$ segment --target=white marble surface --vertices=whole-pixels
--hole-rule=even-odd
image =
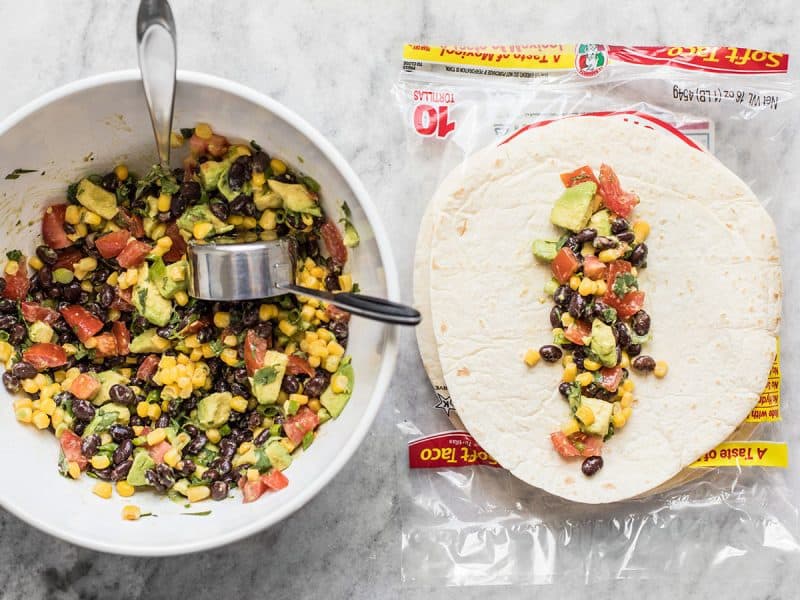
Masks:
[[[388,223],[408,300],[414,239],[425,200],[415,193],[414,173],[403,157],[404,134],[390,95],[403,41],[480,43],[573,41],[583,39],[629,43],[686,43],[731,44],[788,51],[800,58],[800,7],[790,0],[766,3],[736,2],[507,2],[463,0],[459,2],[396,1],[292,2],[173,0],[179,31],[180,67],[235,79],[290,105],[331,139],[360,174]],[[395,425],[407,397],[428,393],[413,339],[406,331],[395,385],[370,436],[340,476],[303,510],[279,526],[233,546],[193,556],[150,560],[101,555],[57,541],[0,511],[0,595],[1,599],[152,598],[250,598],[553,597],[587,593],[579,580],[524,590],[489,588],[463,590],[402,587],[399,574],[400,529],[398,473],[402,473],[400,441]],[[91,74],[135,66],[133,26],[136,1],[1,0],[0,15],[3,49],[0,53],[0,117],[52,88]],[[695,573],[684,580],[647,583],[612,582],[591,588],[593,598],[798,598],[800,560],[760,567],[770,584],[750,582],[757,573],[737,568],[712,579]],[[705,534],[718,534],[712,525]]]

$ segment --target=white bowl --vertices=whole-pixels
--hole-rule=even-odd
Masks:
[[[286,473],[291,484],[282,491],[267,494],[255,503],[243,504],[237,491],[232,499],[197,504],[187,511],[213,510],[209,517],[181,516],[187,509],[151,492],[139,492],[131,498],[102,499],[90,493],[94,480],[85,476],[78,481],[65,480],[57,472],[58,443],[51,433],[18,423],[13,415],[11,395],[0,384],[0,452],[5,468],[0,489],[0,505],[37,528],[68,541],[97,550],[132,555],[169,555],[213,548],[248,536],[280,521],[309,501],[346,463],[365,436],[378,411],[394,368],[397,349],[392,329],[363,319],[352,319],[349,348],[356,373],[354,394],[340,417],[322,426],[315,443],[295,460]],[[90,172],[105,172],[121,161],[141,174],[156,156],[138,71],[122,71],[82,80],[46,94],[8,117],[0,126],[0,251],[18,248],[31,253],[40,240],[40,216],[44,206],[64,200],[67,184]],[[328,215],[338,219],[340,203],[347,201],[362,244],[351,253],[351,267],[364,292],[398,300],[397,272],[387,239],[376,210],[359,179],[338,152],[305,121],[277,102],[236,83],[201,74],[179,71],[174,128],[209,122],[216,131],[233,138],[255,139],[268,151],[314,177],[322,185],[323,203]],[[121,518],[122,506],[131,502],[159,516],[126,523]],[[1,178],[17,167],[45,170],[10,180]],[[176,165],[184,153],[175,150]]]

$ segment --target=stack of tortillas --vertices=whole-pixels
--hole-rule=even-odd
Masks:
[[[781,298],[779,252],[774,223],[746,184],[708,153],[688,144],[686,139],[650,123],[616,115],[570,117],[527,130],[510,141],[478,152],[454,170],[441,184],[428,207],[421,226],[415,265],[415,301],[426,318],[417,331],[423,361],[434,386],[446,387],[459,417],[451,416],[457,426],[463,425],[504,468],[526,483],[571,500],[588,503],[612,502],[665,489],[692,477],[686,467],[726,439],[748,439],[756,425],[745,421],[764,387],[775,353]],[[669,364],[669,377],[634,376],[636,401],[632,418],[603,447],[604,466],[593,478],[582,475],[579,464],[559,457],[548,438],[570,415],[568,406],[558,391],[561,366],[542,363],[531,369],[522,362],[524,351],[552,342],[549,314],[553,301],[542,293],[551,271],[531,255],[532,239],[555,239],[559,234],[549,222],[550,209],[564,188],[558,175],[588,164],[597,170],[602,162],[610,165],[619,176],[623,188],[640,196],[635,215],[651,224],[648,265],[639,276],[654,334],[646,351]]]

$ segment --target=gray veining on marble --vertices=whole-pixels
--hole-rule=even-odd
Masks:
[[[172,0],[179,28],[179,67],[227,77],[269,94],[296,110],[335,144],[362,178],[388,223],[406,300],[410,300],[411,265],[417,225],[426,200],[415,192],[414,172],[403,156],[404,134],[389,91],[399,66],[401,44],[406,41],[453,43],[566,42],[586,39],[627,43],[731,44],[788,51],[800,57],[800,8],[790,0],[771,2],[610,2],[386,1],[293,2]],[[399,571],[400,537],[398,473],[403,473],[397,407],[428,390],[411,333],[405,331],[396,381],[371,434],[341,475],[298,513],[280,525],[233,546],[192,556],[150,560],[118,557],[82,550],[41,533],[0,510],[0,599],[189,598],[481,598],[485,596],[559,598],[588,592],[577,582],[514,591],[504,588],[456,589],[402,588]],[[91,74],[135,66],[134,1],[0,0],[0,25],[2,29],[0,117],[52,88]],[[799,562],[764,567],[772,585],[749,583],[754,573],[734,570],[715,580],[694,576],[683,581],[647,583],[610,582],[591,589],[594,598],[798,598]]]

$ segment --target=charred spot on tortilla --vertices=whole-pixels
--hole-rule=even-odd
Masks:
[[[460,199],[464,197],[465,193],[465,188],[461,187],[453,193],[453,197],[457,199]]]
[[[442,333],[446,333],[448,328],[446,323],[444,322],[443,321],[440,325],[440,330]]]
[[[457,374],[460,377],[468,376],[470,375],[470,371],[467,367],[462,367],[458,369]]]
[[[468,225],[468,221],[464,218],[458,225],[456,229],[457,232],[460,237],[464,235],[467,230]]]

